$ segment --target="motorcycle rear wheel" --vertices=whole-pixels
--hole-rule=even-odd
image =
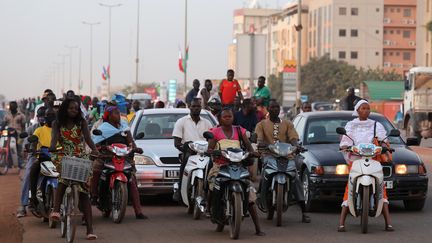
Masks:
[[[113,222],[119,224],[123,219],[125,214],[126,208],[128,201],[128,195],[127,184],[124,182],[116,181],[114,187],[112,191],[112,218]]]
[[[53,209],[54,205],[54,201],[55,189],[51,186],[49,186],[47,191],[46,194],[46,199],[47,205],[48,211],[47,209],[47,214],[50,215]],[[48,220],[49,220],[48,223],[49,228],[56,228],[57,224],[57,222],[53,220],[49,217]]]
[[[369,191],[370,187],[369,186],[367,187],[363,187],[362,207],[361,220],[361,229],[362,233],[367,233],[368,229],[368,225],[369,209],[370,194]]]
[[[230,205],[228,205],[232,208],[230,209],[231,215],[229,220],[230,228],[230,238],[233,239],[238,239],[240,231],[242,219],[242,203],[243,205],[242,197],[240,193],[241,192],[232,192],[232,196],[230,201]]]

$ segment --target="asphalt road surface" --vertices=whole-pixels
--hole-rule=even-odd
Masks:
[[[300,210],[296,207],[290,208],[284,215],[282,227],[275,227],[274,223],[265,219],[264,215],[260,213],[260,219],[265,236],[255,236],[253,224],[251,218],[246,218],[243,222],[239,241],[246,242],[348,242],[430,242],[432,219],[432,200],[429,196],[423,211],[417,212],[406,212],[401,202],[391,202],[390,208],[395,232],[384,232],[384,218],[369,218],[369,234],[360,234],[359,218],[348,217],[346,226],[348,232],[340,233],[336,232],[340,209],[339,203],[323,203],[320,207],[318,212],[311,213],[312,222],[308,224],[301,223]],[[155,198],[147,198],[143,206],[144,212],[150,218],[146,220],[136,220],[132,209],[129,205],[125,219],[121,224],[115,224],[108,219],[104,219],[96,208],[93,208],[94,222],[94,229],[99,238],[96,242],[120,242],[124,243],[141,242],[213,242],[230,241],[227,226],[222,234],[214,231],[216,227],[207,218],[196,221],[186,214],[186,209],[172,202],[168,196]],[[46,223],[31,216],[28,216],[19,220],[22,224],[24,229],[23,242],[35,243],[40,242],[62,242],[59,229],[49,229]],[[429,176],[432,169],[432,148],[418,147],[414,149],[419,152],[426,164]],[[76,236],[76,242],[85,242],[85,226],[79,226]],[[17,176],[6,176],[10,179],[19,180]],[[431,147],[424,142],[422,146]],[[431,188],[431,179],[428,186]]]

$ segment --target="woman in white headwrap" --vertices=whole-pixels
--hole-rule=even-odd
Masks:
[[[386,131],[382,124],[368,118],[370,114],[370,104],[365,100],[359,100],[355,107],[353,115],[358,117],[346,124],[345,128],[348,136],[354,140],[354,144],[367,143],[377,143],[379,140],[382,146],[387,146],[384,140],[386,137]],[[338,231],[343,233],[345,230],[345,220],[349,211],[347,202],[348,198],[348,184],[347,184],[344,195]],[[388,200],[385,188],[383,198],[384,196],[383,214],[385,221],[385,231],[394,231],[391,222],[388,206]],[[345,149],[349,146],[353,146],[353,141],[346,136],[343,136],[340,143],[340,148]],[[351,169],[352,162],[360,157],[350,154],[346,154],[346,159]]]

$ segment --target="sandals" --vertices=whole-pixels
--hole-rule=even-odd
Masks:
[[[344,225],[340,225],[340,227],[339,225],[337,231],[340,232],[345,232],[345,226]]]
[[[50,215],[51,220],[56,221],[60,221],[60,213],[58,212],[52,212]]]
[[[394,229],[392,225],[386,225],[385,227],[385,231],[392,232],[394,231]]]
[[[97,235],[93,234],[87,234],[87,235],[86,239],[89,240],[96,240],[98,238]]]

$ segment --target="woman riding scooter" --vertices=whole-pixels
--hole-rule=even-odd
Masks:
[[[386,137],[386,131],[381,123],[375,121],[368,118],[370,114],[370,104],[365,100],[359,100],[355,106],[353,116],[359,117],[347,123],[345,127],[348,136],[355,141],[351,141],[347,136],[343,136],[340,143],[340,147],[343,151],[354,144],[367,143],[373,143],[378,146],[388,147],[388,142],[383,141]],[[338,230],[340,232],[345,232],[345,221],[349,210],[347,200],[348,202],[348,184],[347,184],[344,195]],[[388,205],[389,203],[385,187],[383,198],[384,196],[383,214],[385,221],[385,231],[394,231],[391,222]],[[345,158],[351,169],[352,162],[359,159],[357,156],[350,154],[345,154]],[[376,158],[375,159],[380,162],[388,162],[386,161],[382,161],[382,157]]]
[[[110,144],[117,143],[126,144],[130,146],[138,153],[142,153],[142,149],[137,148],[133,140],[127,124],[121,118],[119,109],[113,104],[108,104],[103,115],[104,122],[97,128],[102,132],[103,136],[93,136],[92,138],[95,144],[112,145]],[[104,162],[99,159],[95,159],[93,167],[93,176],[91,182],[91,186],[92,204],[97,204],[98,190],[98,185],[102,170],[104,166]],[[136,215],[136,219],[148,219],[141,211],[139,195],[135,176],[133,174],[130,187],[133,207]],[[123,132],[126,133],[126,136],[122,136],[119,134]]]

